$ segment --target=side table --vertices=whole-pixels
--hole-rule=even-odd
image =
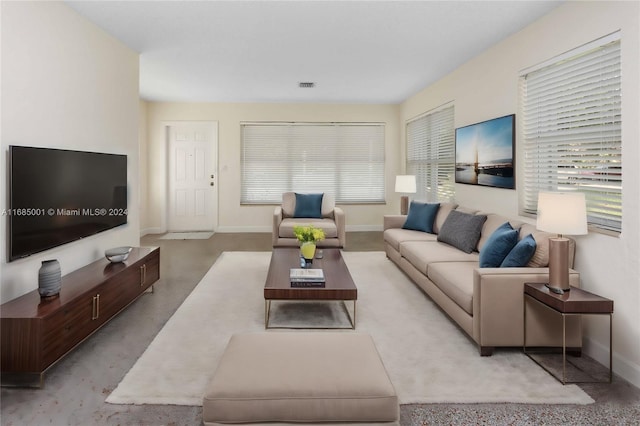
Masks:
[[[564,384],[568,383],[567,379],[566,362],[566,317],[573,315],[609,315],[609,382],[612,382],[612,325],[613,301],[575,287],[563,294],[557,294],[549,290],[545,283],[524,283],[524,334],[523,351],[533,360]],[[562,315],[563,332],[562,355],[562,378],[557,377],[554,373],[536,360],[527,352],[526,347],[527,340],[526,331],[526,316],[527,312],[526,303],[527,298],[531,299],[552,310]]]

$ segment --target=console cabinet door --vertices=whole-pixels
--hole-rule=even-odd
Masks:
[[[80,297],[71,303],[67,304],[61,309],[43,320],[42,369],[46,368],[84,339],[88,335],[92,333],[98,326],[92,322],[93,300],[89,293]]]

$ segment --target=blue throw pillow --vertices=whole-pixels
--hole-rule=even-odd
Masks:
[[[322,204],[323,194],[303,194],[295,193],[296,201],[293,218],[322,218]]]
[[[535,253],[537,245],[535,240],[531,234],[529,234],[520,241],[518,242],[501,263],[500,267],[522,267],[526,266]]]
[[[440,205],[440,203],[424,203],[412,201],[410,207],[407,218],[402,228],[430,233],[433,233],[433,224]]]
[[[509,222],[506,222],[498,227],[491,235],[480,251],[479,258],[479,265],[481,268],[494,267],[500,267],[504,259],[511,251],[518,242],[518,231],[513,229]]]

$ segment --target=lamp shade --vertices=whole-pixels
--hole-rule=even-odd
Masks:
[[[538,196],[537,229],[548,232],[563,235],[583,235],[588,233],[587,226],[587,218],[585,197],[583,193],[544,192],[540,192]]]
[[[400,193],[416,193],[416,179],[414,175],[398,175],[396,177],[395,188],[395,192]]]

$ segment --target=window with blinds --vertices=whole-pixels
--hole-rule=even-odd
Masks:
[[[281,204],[283,192],[324,192],[334,196],[337,203],[371,203],[384,202],[385,141],[385,126],[381,123],[241,123],[242,141],[241,163],[242,173],[241,204]]]
[[[406,127],[407,155],[407,174],[416,176],[417,193],[415,198],[432,202],[444,202],[453,200],[455,193],[455,144],[454,107],[451,105],[429,112],[407,122]]]
[[[577,191],[585,193],[588,221],[592,226],[620,232],[622,219],[622,155],[621,122],[620,39],[616,33],[554,59],[521,75],[521,115],[524,140],[524,192],[521,198],[521,212],[525,214],[535,214],[537,210],[538,191],[555,191],[564,192]]]

